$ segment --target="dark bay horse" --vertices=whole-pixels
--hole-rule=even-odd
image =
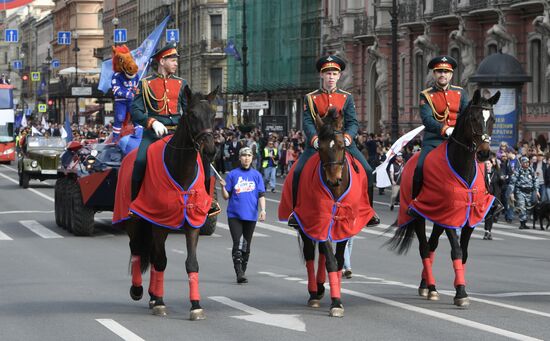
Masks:
[[[179,188],[187,204],[183,210],[185,217],[179,228],[185,230],[187,252],[186,269],[188,275],[191,305],[190,320],[205,319],[205,314],[199,303],[200,299],[198,273],[199,269],[196,252],[200,230],[200,226],[190,224],[188,214],[194,209],[188,200],[197,186],[195,182],[199,178],[198,170],[202,168],[209,172],[208,168],[216,150],[212,131],[213,119],[215,113],[211,103],[216,95],[217,89],[208,95],[194,94],[186,85],[184,92],[187,98],[188,108],[183,114],[171,139],[165,138],[154,143],[148,148],[152,148],[156,144],[160,144],[165,153],[158,160],[162,167],[171,179],[170,186]],[[149,305],[155,315],[166,316],[166,307],[163,300],[164,284],[164,273],[167,263],[165,244],[170,229],[165,226],[160,226],[137,214],[130,219],[124,221],[125,227],[130,238],[131,261],[130,268],[132,279],[130,294],[133,300],[139,300],[143,297],[142,276],[151,263],[149,292],[150,298]],[[169,208],[172,202],[154,202],[154,208],[160,211]],[[136,200],[140,200],[141,195],[148,197],[154,195],[150,192],[142,193],[146,187],[145,182]],[[126,181],[125,188],[117,188],[117,201],[119,191],[128,193],[130,182]],[[203,162],[203,167],[197,164],[199,153]],[[126,173],[123,162],[120,173]],[[134,163],[128,163],[130,169]],[[149,158],[152,153],[147,153]]]
[[[330,110],[324,118],[314,117],[318,133],[319,145],[318,153],[320,160],[319,173],[325,190],[329,190],[331,197],[328,201],[328,208],[321,204],[322,199],[318,199],[315,209],[319,210],[318,215],[325,214],[324,210],[330,215],[332,210],[331,222],[329,229],[336,229],[337,220],[344,221],[345,225],[353,225],[354,218],[351,210],[345,211],[338,211],[347,204],[340,201],[350,190],[350,166],[353,172],[358,172],[357,163],[350,157],[346,158],[346,153],[343,129],[343,116],[334,110]],[[344,317],[344,309],[341,299],[341,272],[344,261],[344,252],[348,238],[359,231],[356,230],[351,234],[336,238],[330,237],[323,241],[312,237],[303,227],[299,229],[300,239],[308,276],[308,289],[309,295],[308,306],[316,308],[320,307],[320,301],[324,295],[325,289],[326,272],[328,272],[330,288],[331,303],[329,315],[333,317]],[[315,271],[315,249],[317,241],[319,245],[319,253],[317,273]],[[366,204],[368,205],[368,187],[365,182],[363,192],[367,199]],[[364,218],[364,223],[359,229],[363,227],[373,215]],[[354,186],[360,187],[362,183],[358,183]],[[336,244],[334,252],[332,244]]]
[[[439,295],[436,289],[432,269],[439,238],[444,231],[451,245],[451,257],[455,274],[454,284],[456,292],[453,303],[461,308],[469,305],[469,299],[466,290],[464,275],[466,262],[468,257],[468,245],[474,226],[470,226],[470,218],[476,211],[476,204],[480,205],[474,199],[479,191],[474,186],[483,175],[482,162],[490,158],[490,144],[492,131],[495,118],[493,111],[493,105],[497,103],[500,96],[500,91],[490,98],[483,98],[480,94],[480,90],[476,90],[473,97],[464,113],[458,117],[457,123],[453,133],[447,142],[435,149],[429,153],[443,152],[446,146],[446,158],[451,170],[463,184],[451,185],[450,193],[462,191],[470,200],[469,204],[448,199],[430,203],[438,207],[444,207],[451,219],[453,214],[459,214],[457,210],[459,206],[467,212],[465,221],[456,226],[450,225],[443,226],[434,222],[433,229],[428,241],[426,235],[426,229],[424,215],[420,212],[411,211],[411,206],[415,205],[417,201],[411,199],[410,191],[414,169],[416,162],[409,161],[406,165],[402,175],[401,192],[401,204],[400,221],[406,211],[408,219],[413,218],[400,226],[387,244],[400,254],[405,253],[409,249],[415,234],[419,241],[419,250],[423,265],[422,278],[418,291],[420,296],[427,297],[428,300],[439,300]],[[436,190],[446,193],[444,186],[450,186],[442,181],[436,180],[437,186]],[[436,175],[443,173],[440,169],[434,171]],[[485,202],[480,212],[485,212],[486,207]],[[488,197],[482,184],[483,194]],[[457,229],[462,229],[459,238]],[[476,222],[481,220],[476,218]]]

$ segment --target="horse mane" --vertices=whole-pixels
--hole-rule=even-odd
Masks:
[[[119,58],[123,58],[124,59],[129,58],[133,60],[133,58],[131,55],[129,48],[125,45],[119,45],[117,46],[113,46],[112,51],[112,59],[113,71],[116,72],[120,72],[124,71],[122,70],[119,62]]]

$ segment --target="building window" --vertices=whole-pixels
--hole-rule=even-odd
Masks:
[[[530,58],[529,63],[530,73],[532,76],[532,81],[529,86],[530,90],[529,103],[539,103],[542,101],[543,73],[542,57],[541,48],[541,40],[537,39],[534,39],[529,42]]]
[[[424,64],[424,57],[422,53],[417,53],[414,60],[415,62],[414,81],[413,88],[415,96],[421,91],[423,90],[425,85],[424,82],[424,77],[426,73],[425,71]]]
[[[222,15],[210,15],[211,40],[214,41],[218,41],[222,40]]]
[[[487,45],[487,56],[491,55],[498,52],[498,48],[496,43],[491,43]]]
[[[405,106],[405,59],[404,57],[400,59],[399,79],[399,106],[402,108],[406,107]]]
[[[456,68],[453,72],[453,77],[450,84],[460,86],[461,82],[462,66],[460,55],[460,49],[455,47],[450,50],[450,53],[451,57],[455,59],[458,63],[457,67]]]
[[[211,68],[210,71],[210,85],[211,89],[209,90],[212,90],[219,86],[221,90],[222,86],[223,68]]]

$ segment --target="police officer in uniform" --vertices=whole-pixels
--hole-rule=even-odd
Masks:
[[[449,56],[437,56],[429,62],[428,67],[433,70],[433,75],[436,83],[431,87],[424,90],[420,93],[420,100],[419,105],[422,122],[425,128],[422,147],[413,179],[413,199],[417,196],[421,189],[423,181],[423,167],[424,161],[428,153],[450,137],[456,124],[458,116],[463,113],[468,104],[468,97],[467,93],[463,88],[456,86],[450,84],[453,75],[453,71],[457,66],[456,60]]]
[[[144,127],[143,136],[137,154],[132,176],[132,200],[138,195],[145,172],[147,150],[150,144],[168,133],[168,127],[177,127],[180,118],[187,106],[184,88],[187,82],[183,79],[174,75],[177,70],[178,62],[178,54],[175,44],[168,44],[156,52],[152,57],[159,67],[153,74],[143,78],[138,85],[131,109],[131,117],[134,124],[138,124]]]
[[[293,179],[293,200],[296,205],[297,194],[301,172],[308,159],[317,152],[318,146],[318,137],[314,119],[312,115],[319,115],[323,117],[327,114],[330,108],[335,108],[343,113],[344,117],[344,134],[346,149],[363,167],[368,175],[369,185],[369,196],[372,207],[373,201],[373,177],[372,170],[364,156],[359,150],[354,142],[354,138],[358,131],[358,124],[353,96],[348,92],[342,90],[337,87],[337,83],[346,66],[345,62],[341,58],[331,55],[319,59],[316,64],[317,71],[319,72],[322,80],[322,87],[306,95],[304,101],[303,126],[306,136],[307,147],[300,157],[294,170]],[[368,226],[373,226],[380,223],[379,217],[374,216],[368,224]],[[298,225],[294,217],[289,217],[289,225],[295,227]]]
[[[540,200],[540,195],[538,191],[538,179],[535,175],[534,171],[530,166],[529,158],[524,156],[520,158],[521,168],[512,175],[509,186],[510,194],[510,202],[516,202],[516,207],[519,211],[520,229],[529,229],[526,225],[527,219],[527,212],[526,205],[531,206],[535,195]]]

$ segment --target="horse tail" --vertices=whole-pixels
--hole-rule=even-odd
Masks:
[[[298,231],[297,235],[297,239],[299,250],[299,252],[302,262],[305,263],[305,259],[303,249],[304,251],[304,243],[300,233]]]
[[[415,223],[414,221],[404,226],[400,227],[397,226],[397,220],[384,232],[389,232],[396,227],[398,228],[395,231],[393,236],[387,241],[383,245],[388,247],[390,250],[394,251],[399,254],[403,254],[407,253],[414,239],[415,233]]]

